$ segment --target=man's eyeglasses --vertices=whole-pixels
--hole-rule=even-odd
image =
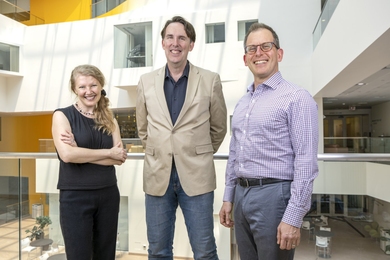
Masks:
[[[245,52],[251,54],[253,54],[257,52],[258,47],[260,47],[260,48],[263,52],[267,52],[271,50],[273,46],[273,45],[277,48],[275,49],[279,49],[277,45],[273,42],[267,42],[257,45],[249,45],[245,47]]]

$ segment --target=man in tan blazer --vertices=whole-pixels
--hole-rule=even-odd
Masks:
[[[149,259],[173,259],[172,247],[174,234],[176,209],[180,205],[184,216],[191,245],[194,255],[194,259],[218,259],[213,231],[213,205],[216,182],[213,154],[217,151],[225,136],[227,114],[220,78],[218,74],[192,65],[187,59],[188,53],[193,50],[195,39],[195,31],[192,25],[179,15],[167,21],[161,33],[162,39],[162,46],[165,52],[167,60],[166,66],[141,76],[137,90],[138,94],[136,112],[138,133],[145,150],[143,186],[146,194],[145,202],[146,206],[146,220],[149,245]]]

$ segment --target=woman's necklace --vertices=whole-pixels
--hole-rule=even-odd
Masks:
[[[75,104],[77,109],[78,109],[79,112],[87,116],[93,116],[94,114],[95,113],[84,112],[79,106],[77,102]]]

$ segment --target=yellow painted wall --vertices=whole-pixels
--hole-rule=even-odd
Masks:
[[[30,5],[31,21],[22,22],[27,25],[33,25],[40,24],[36,22],[36,17],[43,19],[45,24],[65,22],[89,19],[91,19],[92,7],[91,8],[92,0],[69,0],[65,1],[61,0],[30,0]],[[132,0],[128,0],[123,3],[110,11],[98,17],[104,17],[122,13],[133,9],[141,6],[145,2],[141,1]]]
[[[14,125],[14,117],[6,117],[2,116],[1,119],[1,129],[0,133],[1,137],[0,144],[0,152],[8,152],[15,151],[15,148],[16,142],[12,141],[16,139],[15,131],[13,131]]]
[[[51,138],[51,121],[52,115],[27,116],[1,116],[1,131],[0,152],[39,152],[39,139],[47,139]],[[44,214],[47,214],[49,208],[46,202],[46,195],[41,193],[36,193],[36,182],[35,159],[0,159],[0,176],[18,176],[19,174],[24,177],[28,177],[29,195],[29,209],[31,212],[32,204],[39,203],[44,204]]]
[[[69,0],[65,1],[61,0],[30,0],[30,13],[45,20],[45,24],[71,21],[80,20],[91,19],[91,0]]]
[[[39,139],[52,139],[51,128],[52,114],[47,115],[27,116],[1,116],[1,131],[0,152],[39,152],[40,148]]]
[[[39,152],[40,148],[39,139],[52,139],[51,128],[52,114],[47,115],[27,116],[1,116],[1,131],[0,152]],[[35,159],[23,159],[18,162],[18,159],[0,159],[0,175],[7,176],[18,176],[20,171],[21,176],[28,177],[29,181],[29,209],[31,212],[32,204],[41,203],[44,205],[44,214],[48,214],[49,207],[46,203],[46,195],[41,193],[36,193],[36,184]]]

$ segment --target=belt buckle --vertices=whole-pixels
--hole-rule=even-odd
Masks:
[[[249,187],[250,186],[249,183],[248,179],[245,179],[246,185],[246,187]]]

